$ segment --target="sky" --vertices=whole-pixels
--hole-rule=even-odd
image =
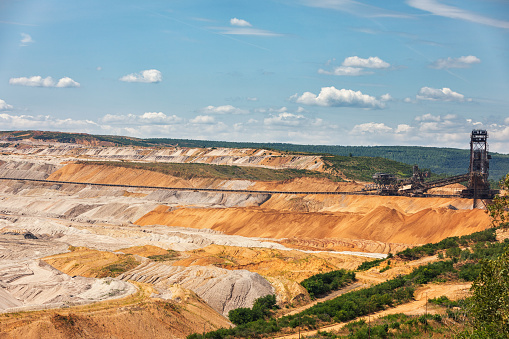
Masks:
[[[469,148],[469,133],[474,129],[488,129],[490,151],[509,154],[509,2],[505,0],[394,0],[387,1],[319,0],[148,0],[144,1],[114,0],[61,1],[51,0],[0,0],[0,130],[45,130],[140,137],[202,139],[246,142],[280,142],[308,144],[374,146],[379,145],[400,145]]]

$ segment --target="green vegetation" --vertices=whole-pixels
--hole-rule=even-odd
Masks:
[[[123,273],[124,273],[138,266],[139,262],[135,259],[133,255],[129,254],[123,254],[125,255],[120,255],[120,259],[113,263],[103,267],[95,271],[97,278],[112,277],[116,277]]]
[[[328,156],[324,158],[325,167],[330,173],[305,170],[291,169],[272,169],[257,167],[203,164],[197,163],[149,163],[102,161],[97,161],[77,162],[83,164],[102,165],[154,171],[187,179],[198,177],[226,179],[238,179],[272,181],[281,181],[295,178],[304,177],[327,178],[334,181],[343,181],[339,176],[343,173],[349,179],[361,181],[371,181],[373,173],[378,172],[392,172],[397,173],[402,177],[407,177],[411,175],[412,171],[412,167],[408,165],[385,159],[380,158],[358,157],[336,157]]]
[[[311,338],[322,339],[349,338],[356,338],[360,339],[369,338],[404,338],[421,337],[425,335],[430,338],[433,333],[447,333],[442,323],[442,317],[438,315],[409,316],[401,313],[386,316],[366,322],[365,320],[361,320],[347,324],[341,332],[336,334],[331,332],[320,331]]]
[[[148,258],[157,262],[162,262],[172,260],[178,257],[179,255],[177,251],[171,250],[167,250],[167,253],[160,255],[156,255],[148,256]]]
[[[508,338],[509,336],[509,268],[509,246],[504,253],[497,259],[493,259],[484,261],[481,268],[479,276],[474,282],[472,287],[473,295],[471,299],[471,309],[470,313],[473,318],[474,333],[477,337],[488,338]]]
[[[366,261],[359,265],[357,269],[359,271],[365,271],[373,267],[375,267],[377,266],[388,259],[393,258],[393,254],[391,253],[389,253],[386,259],[377,259],[370,261]]]
[[[502,195],[498,194],[500,195],[496,195],[491,204],[488,205],[488,212],[492,220],[494,226],[501,226],[504,228],[509,228],[509,195]],[[504,179],[501,180],[500,184],[500,188],[504,190],[509,191],[509,174],[507,174]]]
[[[354,281],[355,281],[355,274],[356,273],[342,269],[341,270],[333,271],[327,273],[323,273],[317,274],[304,280],[300,283],[308,292],[311,298],[329,293],[330,291],[337,290],[341,288]]]
[[[313,171],[293,169],[272,169],[257,167],[217,165],[194,163],[143,163],[125,162],[103,161],[91,161],[81,162],[80,160],[79,164],[98,165],[136,169],[152,171],[187,179],[196,178],[240,179],[247,180],[276,181],[282,181],[302,177],[310,177],[327,178],[337,181],[341,179],[329,174]]]
[[[399,162],[378,157],[371,157],[329,156],[325,156],[323,159],[325,164],[324,168],[335,174],[342,172],[347,178],[360,181],[372,181],[372,177],[374,173],[381,172],[393,173],[402,178],[412,176],[412,166],[410,165]]]
[[[260,148],[304,154],[314,153],[317,154],[328,154],[347,157],[351,155],[354,157],[376,157],[383,158],[411,165],[417,164],[421,168],[426,168],[435,173],[447,175],[457,175],[467,173],[469,164],[469,150],[465,149],[409,146],[341,146],[319,145],[302,145],[282,143],[262,143],[234,142],[199,140],[177,139],[144,139],[145,142],[155,145],[177,145],[183,147],[198,147],[202,148],[211,147],[244,148]],[[490,178],[497,181],[509,172],[509,154],[501,154],[491,152],[492,158],[490,165]],[[465,140],[465,148],[468,148],[469,140]]]
[[[230,148],[259,148],[270,149],[297,154],[317,154],[356,158],[358,157],[383,158],[411,165],[417,164],[421,168],[426,168],[435,173],[446,175],[455,175],[467,173],[469,164],[469,150],[463,149],[407,146],[340,146],[318,145],[303,145],[280,143],[265,143],[233,142],[198,140],[160,138],[142,139],[119,136],[94,135],[71,133],[28,131],[11,131],[9,132],[0,132],[0,136],[8,136],[12,140],[21,140],[21,138],[33,137],[34,139],[63,142],[79,142],[86,143],[101,142],[119,146],[164,147],[173,146],[207,148],[225,147]],[[492,157],[490,164],[490,178],[495,182],[504,177],[509,171],[509,154],[491,153]],[[465,148],[468,146],[469,140],[465,140]],[[397,174],[399,172],[395,171],[391,173]]]
[[[309,328],[316,328],[320,325],[327,323],[348,321],[380,310],[410,301],[413,297],[414,289],[417,284],[423,284],[440,279],[441,275],[454,270],[452,261],[441,261],[417,268],[410,274],[398,277],[368,288],[343,294],[337,298],[320,303],[298,314],[285,316],[278,319],[270,318],[265,320],[261,319],[247,323],[242,324],[230,329],[221,329],[201,335],[197,334],[189,335],[189,339],[240,337],[259,337],[271,333],[277,332],[284,328],[294,328],[298,327]]]
[[[245,324],[256,321],[264,319],[268,317],[272,314],[272,310],[277,309],[276,300],[275,295],[267,295],[267,296],[256,299],[254,303],[252,308],[239,308],[232,310],[228,313],[228,317],[233,324],[240,325]]]
[[[396,254],[400,258],[408,260],[415,260],[425,256],[430,256],[435,254],[441,250],[446,250],[461,246],[468,246],[482,242],[492,242],[496,241],[496,228],[491,228],[483,231],[472,233],[472,234],[459,237],[452,237],[446,238],[437,243],[433,243],[406,249]]]
[[[440,296],[440,297],[429,299],[428,300],[429,303],[441,306],[448,307],[446,308],[458,307],[463,306],[465,303],[465,299],[463,299],[455,301],[450,300],[447,296]]]

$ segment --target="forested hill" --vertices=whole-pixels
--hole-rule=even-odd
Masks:
[[[176,145],[184,147],[217,147],[240,148],[268,148],[282,151],[286,151],[302,153],[324,153],[345,156],[357,156],[380,157],[405,163],[411,165],[415,164],[424,169],[428,169],[437,174],[455,175],[467,173],[469,165],[469,150],[445,148],[410,146],[341,146],[319,145],[304,145],[281,143],[254,143],[192,140],[182,139],[144,139],[150,143],[167,144]],[[490,179],[498,181],[509,172],[509,154],[489,153],[493,156],[490,162]]]
[[[146,146],[144,147],[157,146],[208,147],[243,148],[263,148],[300,153],[315,153],[350,156],[380,157],[411,165],[417,165],[421,168],[430,170],[437,174],[454,175],[467,173],[469,165],[469,150],[446,148],[407,146],[341,146],[319,145],[304,145],[281,143],[257,143],[178,139],[162,138],[142,139],[130,137],[106,135],[91,135],[83,133],[71,133],[36,131],[2,131],[0,135],[0,139],[14,141],[29,138],[37,140],[57,141],[66,143],[71,142],[108,146],[119,145]],[[509,154],[492,153],[492,158],[490,165],[490,180],[498,181],[509,172]]]

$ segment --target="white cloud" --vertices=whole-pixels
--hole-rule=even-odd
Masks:
[[[189,120],[191,123],[196,124],[212,124],[215,122],[215,118],[213,116],[205,115],[199,115],[194,118]]]
[[[30,35],[25,33],[21,33],[22,38],[20,42],[20,46],[27,46],[29,44],[34,42],[34,41]]]
[[[383,123],[378,123],[370,122],[368,123],[360,124],[354,126],[350,133],[355,135],[358,134],[367,134],[365,133],[374,134],[392,132],[393,130],[392,128],[388,126]]]
[[[7,111],[12,109],[14,107],[11,105],[7,104],[4,100],[0,99],[0,111]]]
[[[0,115],[0,129],[5,130],[22,130],[26,129],[49,130],[61,130],[70,131],[89,132],[94,131],[96,132],[100,129],[98,124],[90,120],[59,119],[46,115],[45,116],[41,115],[34,116],[30,115],[12,115],[4,113]]]
[[[296,94],[290,98],[301,104],[334,107],[355,107],[377,109],[385,108],[385,103],[380,100],[359,91],[356,91],[344,89],[339,90],[332,86],[333,87],[323,87],[318,95],[316,95],[310,92],[306,92],[299,96]]]
[[[176,124],[181,122],[183,119],[175,115],[169,116],[161,112],[145,112],[144,114],[140,115],[129,114],[125,115],[115,115],[107,114],[99,120],[102,122],[108,124],[131,125],[161,125]]]
[[[509,27],[509,21],[500,20],[484,16],[456,7],[443,4],[436,0],[407,0],[408,5],[418,9],[429,12],[435,15],[446,17],[454,19],[458,19],[472,22],[486,25],[496,27],[508,29]]]
[[[370,57],[366,59],[356,56],[346,57],[340,66],[334,67],[331,72],[323,69],[319,69],[317,73],[324,74],[334,75],[341,76],[355,76],[373,74],[373,72],[367,69],[386,69],[390,67],[390,64],[384,61],[378,57]],[[327,65],[330,65],[331,61],[327,61]]]
[[[390,101],[394,100],[393,99],[392,97],[388,92],[387,94],[383,94],[385,95],[380,96],[380,100],[385,102]]]
[[[80,84],[72,79],[68,77],[60,78],[56,85],[56,87],[62,88],[73,87],[80,87]]]
[[[283,112],[264,119],[264,124],[266,125],[270,125],[293,126],[298,126],[302,124],[308,120],[302,115],[299,115],[286,112]]]
[[[411,132],[414,128],[411,126],[407,124],[399,124],[396,129],[395,132],[396,133],[406,133]]]
[[[57,87],[61,88],[70,87],[80,87],[79,83],[68,77],[60,78],[57,83],[52,77],[43,78],[40,76],[33,76],[31,77],[26,77],[12,78],[9,80],[9,84],[14,85],[18,85],[32,87]]]
[[[466,98],[461,94],[453,91],[449,88],[438,89],[427,87],[422,87],[419,91],[418,95],[415,97],[420,100],[441,101],[456,102],[473,101],[469,98]]]
[[[234,26],[246,27],[250,27],[252,26],[248,21],[241,19],[236,18],[232,18],[231,20],[230,18],[230,24]]]
[[[341,76],[352,76],[367,75],[372,74],[374,73],[370,71],[366,71],[362,68],[355,67],[337,66],[339,67],[335,67],[332,71],[328,71],[323,69],[319,69],[318,72],[320,74],[334,75]]]
[[[231,105],[225,105],[221,106],[207,106],[200,111],[206,114],[248,114],[249,112],[250,111],[238,108],[237,108]]]
[[[453,58],[449,57],[445,59],[439,59],[430,65],[431,68],[438,69],[461,68],[469,68],[473,64],[479,63],[482,61],[474,56],[471,55],[467,56],[462,56],[458,58]]]
[[[386,123],[374,121],[361,124],[354,126],[349,132],[349,144],[354,145],[407,145],[460,148],[464,149],[468,148],[470,139],[470,132],[474,129],[484,129],[488,130],[490,138],[490,150],[497,152],[507,153],[507,145],[509,142],[509,119],[503,124],[484,123],[450,114],[441,116],[441,115],[426,114],[421,116],[417,116],[412,123],[393,125]],[[465,166],[468,167],[468,158]]]
[[[353,57],[348,57],[344,60],[342,64],[343,66],[352,67],[368,68],[381,69],[389,68],[390,64],[384,61],[378,57],[370,57],[366,59],[361,58],[357,56],[351,56]]]
[[[144,70],[138,73],[134,73],[126,75],[120,78],[120,81],[128,82],[151,83],[157,83],[162,81],[162,73],[158,70],[154,69],[150,69],[148,70]]]

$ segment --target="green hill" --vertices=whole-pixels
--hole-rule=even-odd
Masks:
[[[455,175],[467,173],[469,164],[469,150],[449,148],[410,146],[344,146],[322,145],[305,145],[282,143],[261,143],[179,139],[167,138],[152,138],[144,139],[120,136],[100,135],[92,135],[81,133],[46,132],[36,131],[11,131],[9,132],[0,132],[0,137],[9,138],[14,141],[23,138],[30,138],[41,140],[51,140],[61,142],[68,142],[89,143],[94,142],[106,145],[142,146],[146,147],[155,146],[173,146],[190,147],[261,148],[297,153],[314,153],[348,157],[360,157],[383,158],[410,165],[417,165],[423,169],[427,169],[436,174],[448,175]],[[490,180],[498,181],[509,172],[509,154],[492,153],[492,159],[490,163]],[[390,168],[385,171],[397,174],[398,170],[394,172]],[[365,178],[366,174],[361,175]]]

